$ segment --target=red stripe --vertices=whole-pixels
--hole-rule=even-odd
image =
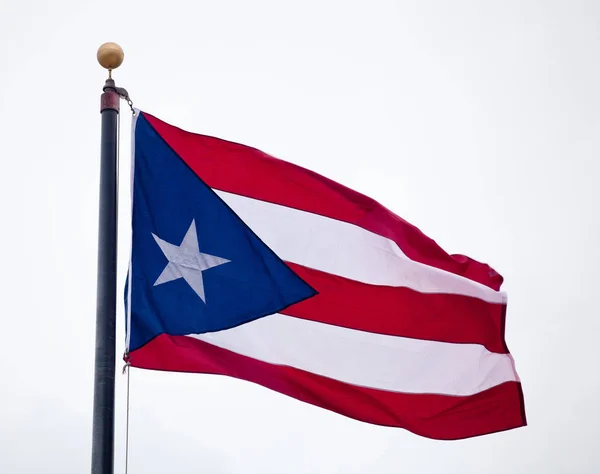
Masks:
[[[374,200],[314,172],[275,158],[253,148],[215,138],[187,132],[163,122],[149,114],[143,113],[145,117],[166,142],[204,182],[216,189],[283,205],[351,223],[395,241],[406,255],[413,260],[445,270],[481,283],[497,291],[504,280],[491,267],[462,255],[450,255],[417,228],[396,215]]]
[[[488,303],[476,298],[460,295],[436,294],[424,294],[408,288],[370,285],[287,262],[290,268],[317,291],[318,295],[291,306],[281,313],[288,315],[349,328],[383,334],[454,343],[474,343],[483,345],[491,352],[508,353],[504,339],[503,324],[505,305]]]
[[[161,335],[143,347],[131,353],[131,363],[134,367],[170,371],[202,373],[225,375],[252,382],[297,399],[355,419],[374,424],[404,428],[416,434],[430,438],[446,440],[467,438],[515,428],[526,425],[521,387],[520,383],[508,382],[472,396],[452,396],[398,393],[355,386],[290,367],[274,365],[249,358],[189,337]]]

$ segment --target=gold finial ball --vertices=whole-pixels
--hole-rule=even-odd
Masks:
[[[99,63],[102,67],[106,69],[111,70],[118,68],[122,64],[124,57],[124,53],[122,49],[118,44],[112,42],[108,42],[101,45],[98,50],[97,55],[97,59]]]

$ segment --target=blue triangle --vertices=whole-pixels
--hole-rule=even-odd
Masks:
[[[291,305],[315,295],[316,291],[293,272],[231,209],[212,189],[205,184],[165,142],[141,114],[137,119],[135,131],[134,183],[133,200],[132,272],[125,289],[132,280],[131,306],[130,351],[139,348],[160,334],[181,335],[210,332],[227,329],[280,311]],[[169,262],[152,234],[176,246],[180,245],[193,220],[195,224],[200,252],[227,259],[228,263],[219,265],[201,272],[206,303],[183,277],[154,285]]]

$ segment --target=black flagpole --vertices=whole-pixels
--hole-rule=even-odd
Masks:
[[[111,75],[111,70],[119,66],[123,59],[123,53],[120,47],[112,43],[106,43],[99,48],[97,58],[101,65],[109,70],[109,77],[106,81],[101,98],[101,147],[98,244],[97,295],[95,362],[92,446],[92,457],[91,470],[92,474],[114,474],[114,426],[116,347],[116,312],[117,226],[118,150],[118,119],[120,98]]]

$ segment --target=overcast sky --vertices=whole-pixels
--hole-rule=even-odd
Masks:
[[[462,473],[600,473],[600,357],[598,353],[600,265],[600,3],[592,0],[340,1],[42,1],[0,0],[0,210],[1,222],[0,473],[80,473],[89,471],[91,445],[100,123],[99,98],[106,72],[96,63],[96,48],[105,41],[118,41],[126,52],[124,65],[114,74],[119,85],[128,88],[136,106],[180,127],[244,143],[316,171],[373,197],[420,228],[446,249],[490,263],[504,278],[508,298],[507,341],[523,383],[529,427],[463,441],[443,442],[421,438],[404,430],[367,425],[303,403],[249,383],[215,376],[132,371],[130,473]],[[128,258],[130,113],[123,103],[121,126],[118,355],[124,347],[122,294]],[[116,468],[124,472],[125,376],[117,376]]]

